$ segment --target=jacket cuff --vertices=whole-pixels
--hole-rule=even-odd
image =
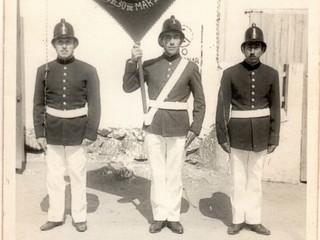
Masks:
[[[87,128],[85,132],[84,138],[85,138],[89,140],[94,141],[97,139],[97,131],[94,131],[88,128]]]
[[[137,68],[137,62],[132,62],[131,59],[128,59],[126,63],[125,73],[126,72],[135,72]]]
[[[277,134],[272,134],[272,132],[269,136],[269,140],[268,144],[270,145],[274,145],[278,146],[279,142],[279,135]]]
[[[193,123],[190,128],[189,131],[190,131],[194,132],[198,137],[201,131],[201,126],[195,126],[197,125]]]
[[[38,126],[34,128],[35,132],[36,139],[40,138],[45,137],[45,130],[43,126]]]

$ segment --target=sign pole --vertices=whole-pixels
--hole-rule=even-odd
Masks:
[[[139,76],[140,84],[141,94],[142,98],[143,112],[145,115],[148,112],[146,100],[146,94],[145,89],[144,76],[143,74],[142,61],[140,57],[138,60],[138,63]]]

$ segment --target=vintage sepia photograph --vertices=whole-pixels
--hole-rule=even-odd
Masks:
[[[285,0],[281,1],[211,0],[194,1],[188,0],[5,0],[3,4],[3,56],[3,78],[1,92],[1,145],[2,149],[1,180],[1,240],[108,239],[133,240],[168,239],[205,240],[210,239],[269,240],[316,240],[320,238],[318,223],[319,215],[319,74],[320,8],[315,1]]]

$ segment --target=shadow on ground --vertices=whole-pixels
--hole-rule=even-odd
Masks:
[[[132,203],[144,218],[150,223],[153,221],[151,206],[150,201],[150,180],[137,176],[133,176],[129,179],[125,179],[120,177],[116,174],[107,166],[101,168],[90,171],[87,172],[87,188],[94,189],[106,193],[123,197],[116,202],[121,203]],[[90,213],[94,212],[98,209],[99,205],[99,199],[97,195],[87,193],[88,208],[87,212]],[[69,183],[66,188],[65,208],[66,206],[65,214],[71,214],[71,188]],[[49,205],[49,198],[47,194],[40,204],[42,211],[47,212]],[[182,198],[181,213],[186,213],[190,206],[186,199]],[[66,180],[68,183],[69,179],[67,176]]]
[[[92,213],[96,211],[99,205],[99,199],[97,195],[93,194],[87,193],[87,213]],[[71,186],[69,183],[66,187],[65,194],[65,215],[71,215]],[[40,204],[41,208],[43,212],[48,212],[49,204],[49,197],[50,196],[46,195]]]
[[[200,211],[203,215],[211,218],[220,220],[221,221],[227,226],[231,225],[232,221],[232,209],[230,199],[225,193],[220,192],[216,192],[214,193],[213,193],[211,198],[205,198],[200,200],[199,203],[199,207]]]

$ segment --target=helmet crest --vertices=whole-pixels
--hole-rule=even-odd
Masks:
[[[72,26],[70,23],[66,22],[64,18],[62,18],[60,22],[55,26],[54,31],[54,36],[51,42],[53,45],[55,41],[55,40],[61,38],[70,38],[74,39],[75,43],[75,46],[79,45],[78,44],[78,40],[74,35],[74,31]]]
[[[248,43],[261,43],[263,51],[265,51],[267,47],[266,43],[264,42],[264,38],[262,30],[258,27],[257,27],[255,23],[253,23],[252,26],[247,29],[245,33],[245,41],[242,43],[241,48],[242,49],[243,49],[245,44]]]
[[[61,27],[62,33],[62,35],[65,35],[66,34],[66,30],[65,19],[61,19],[62,29]]]

